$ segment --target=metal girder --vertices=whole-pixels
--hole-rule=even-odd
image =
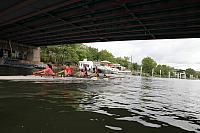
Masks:
[[[39,0],[26,0],[22,2],[21,2],[10,7],[0,12],[0,17],[6,15],[10,14],[20,9],[21,8],[25,7]]]
[[[196,18],[192,19],[185,20],[169,21],[171,20],[162,22],[150,23],[146,24],[146,26],[160,26],[158,25],[168,26],[168,25],[170,26],[174,24],[178,25],[177,26],[182,24],[186,24],[190,22],[190,23],[195,22],[199,22],[200,20],[200,18]],[[97,26],[113,26],[114,24],[119,25],[124,25],[128,23],[133,22],[136,20],[134,19],[130,18],[132,19],[123,20],[114,22],[108,22],[96,24],[89,25],[83,26],[81,27],[87,28]],[[54,29],[56,30],[46,31],[42,32],[35,35],[33,34],[27,35],[23,37],[23,36],[16,38],[14,39],[21,39],[29,37],[39,36],[51,33],[61,32],[63,31],[67,31],[64,29]],[[139,24],[133,24],[132,27],[141,27],[141,25]],[[66,30],[68,31],[70,31],[77,28],[71,27]]]
[[[42,43],[40,42],[32,44],[34,46],[38,46],[55,45],[68,44],[85,43],[97,42],[101,42],[104,41],[99,39],[93,38],[83,38],[85,39],[80,40],[82,39],[76,40],[62,40],[47,42],[42,42]],[[176,36],[168,34],[156,35],[157,37],[157,39],[171,39],[176,37],[177,38],[187,38],[188,36],[189,35],[194,37],[192,38],[200,38],[200,34],[191,33],[187,34],[188,33],[184,33],[180,34],[176,34]],[[138,36],[137,35],[137,39],[135,39],[136,36],[134,36],[130,37],[132,36],[127,37],[129,36],[124,37],[122,36],[118,36],[120,37],[109,38],[107,39],[114,41],[120,41],[137,40],[145,40],[152,39],[152,37],[148,36]],[[106,42],[105,40],[104,42]],[[29,45],[28,43],[27,45]]]
[[[62,7],[69,5],[76,2],[80,2],[82,0],[67,0],[67,1],[59,3],[57,3],[53,5],[37,11],[26,15],[24,16],[19,17],[15,19],[9,21],[5,23],[1,23],[0,26],[0,27],[10,24],[17,22],[21,20],[23,20],[37,15],[51,11],[56,9]]]
[[[69,44],[82,43],[98,42],[102,42],[102,40],[94,38],[81,38],[83,39],[79,38],[81,39],[71,40],[56,40],[49,42],[41,42],[33,43],[32,45],[36,46],[51,45]],[[185,38],[189,35],[193,36],[193,38],[199,38],[200,36],[200,34],[194,34],[194,32],[192,33],[186,34],[188,33],[182,33],[182,32],[179,34],[164,34],[156,35],[157,37],[157,39],[167,39],[174,38],[174,35],[176,35],[176,38]],[[135,40],[135,37],[137,37],[137,40],[144,40],[153,39],[149,36],[140,35],[138,36],[131,36],[125,35],[127,36],[117,36],[116,38],[116,36],[112,38],[113,37],[108,38],[109,40],[116,41]]]
[[[139,19],[135,14],[134,12],[130,12],[130,11],[126,5],[127,4],[123,4],[123,6],[129,13],[133,18],[134,20],[135,18],[137,22],[144,28],[145,32],[146,32],[151,36],[152,36],[153,39],[156,39],[155,35],[153,34],[152,33],[145,25],[140,19],[139,21]]]
[[[80,40],[99,40],[103,41],[99,38],[93,37],[85,37],[83,38],[78,38],[70,40],[67,40],[67,38],[65,39],[66,38],[58,39],[56,39],[48,42],[52,42],[61,40],[65,40],[72,43],[72,42]],[[107,39],[118,38],[122,37],[120,38],[125,37],[134,37],[132,38],[137,37],[145,37],[143,36],[148,37],[149,37],[150,40],[150,38],[149,35],[139,34],[135,35],[121,35],[111,36],[107,36]],[[37,42],[36,42],[30,43],[34,45],[36,44],[36,45],[39,44],[45,43],[47,41],[39,41]]]
[[[136,6],[143,5],[143,4],[147,4],[157,2],[159,2],[159,0],[150,0],[152,1],[147,1],[143,2],[145,1],[137,3],[136,2]],[[129,3],[134,1],[130,0],[127,0],[123,1],[125,0],[119,0],[122,1],[118,3],[114,2],[116,3],[111,3],[115,6],[118,6],[122,3]],[[97,10],[98,8],[98,10],[102,8],[105,8],[105,4],[104,2],[104,6],[102,5],[104,7],[99,6],[100,5],[95,6],[91,9],[87,10],[90,11],[91,11],[95,9]],[[69,12],[65,13],[65,15],[63,13],[63,17],[66,17],[68,16],[69,18],[70,16],[69,17],[70,13],[71,12],[67,13]],[[111,8],[110,11],[111,9],[112,11],[112,7],[108,7],[111,5],[107,4],[106,5],[107,5],[106,8],[107,10],[107,8]],[[72,13],[74,13],[75,12],[73,9]],[[57,17],[62,17],[62,15],[61,15]],[[33,32],[33,30],[30,30],[30,32]],[[74,15],[72,14],[71,14],[72,17]],[[80,14],[80,12],[77,12],[78,13]],[[66,13],[68,15],[66,16]],[[44,25],[41,26],[44,27]],[[26,31],[25,35],[27,33]],[[47,24],[49,24],[48,22]],[[40,30],[39,28],[38,30]],[[17,33],[19,33],[18,31]],[[82,14],[83,16],[83,13]],[[16,32],[15,33],[16,35]]]
[[[145,30],[143,29],[133,29],[134,27],[133,28],[130,24],[130,26],[127,26],[122,28],[116,27],[115,29],[111,28],[99,29],[92,29],[94,30],[80,32],[80,31],[68,33],[63,33],[55,34],[51,35],[41,36],[37,38],[26,38],[21,41],[25,42],[23,43],[30,42],[38,40],[52,38],[63,37],[70,36],[68,37],[73,37],[77,36],[75,37],[85,34],[89,34],[89,36],[91,31],[95,31],[99,33],[97,34],[101,34],[104,33],[104,34],[108,33],[112,34],[110,33],[119,33],[128,31],[137,32],[143,32],[144,34]],[[173,27],[173,30],[178,30],[187,31],[192,29],[190,28],[194,28],[196,30],[200,28],[200,25],[191,25],[193,26],[181,27],[183,26],[169,27],[156,28],[152,29],[153,28],[149,29],[151,28],[148,29],[153,32],[166,31],[171,30]]]
[[[95,39],[99,39],[98,36],[94,35],[80,35],[82,36],[70,37],[59,37],[54,39],[38,40],[39,41],[26,42],[24,43],[31,44],[40,43],[49,42],[61,40],[71,40],[69,41],[79,40],[83,38],[92,39],[90,38]],[[107,39],[109,39],[121,37],[127,37],[132,36],[130,37],[146,36],[151,37],[151,35],[147,34],[139,33],[135,34],[134,32],[121,32],[120,34],[116,33],[104,33],[100,35],[103,37],[105,37],[102,35],[105,35]],[[154,34],[159,36],[162,35],[177,35],[175,34],[179,35],[190,34],[194,34],[196,32],[200,32],[200,29],[195,30],[197,31],[171,31],[160,33],[162,32],[156,33]]]

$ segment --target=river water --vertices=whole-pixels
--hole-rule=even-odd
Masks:
[[[0,81],[0,132],[3,133],[77,133],[81,132],[90,133],[116,133],[151,132],[155,133],[156,132],[200,132],[200,81],[188,80],[173,79],[143,78],[134,76],[132,77],[127,77],[123,79],[90,81],[66,81],[54,81]]]

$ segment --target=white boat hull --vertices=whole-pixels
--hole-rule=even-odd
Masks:
[[[22,81],[85,81],[100,80],[98,79],[102,80],[106,79],[106,80],[109,78],[96,78],[98,77],[85,78],[69,77],[60,77],[54,76],[56,77],[52,76],[39,76],[29,75],[27,76],[0,76],[0,80],[7,80]]]
[[[52,80],[92,80],[88,78],[83,78],[69,77],[60,77],[46,76],[39,76],[30,75],[26,76],[0,76],[0,80],[47,80],[51,81]]]

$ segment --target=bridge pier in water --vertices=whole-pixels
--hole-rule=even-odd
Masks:
[[[0,64],[2,65],[8,63],[15,64],[19,63],[20,64],[36,64],[40,63],[40,47],[37,47],[25,45],[9,41],[5,40],[0,40]]]

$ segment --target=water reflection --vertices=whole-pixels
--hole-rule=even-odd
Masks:
[[[199,91],[200,81],[195,81],[168,79],[144,78],[138,77],[130,77],[118,80],[100,81],[84,81],[72,82],[68,81],[64,82],[34,81],[35,82],[0,81],[0,115],[1,119],[0,126],[0,131],[5,133],[8,132],[29,132],[33,133],[38,132],[46,132],[50,133],[65,132],[113,132],[121,132],[130,133],[134,131],[143,132],[186,132],[191,131],[200,132],[200,103],[200,89]]]

